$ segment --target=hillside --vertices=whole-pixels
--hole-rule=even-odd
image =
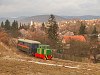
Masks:
[[[77,62],[68,60],[64,60],[56,58],[52,58],[52,60],[45,60],[33,57],[34,56],[30,56],[25,53],[21,51],[16,48],[17,40],[17,38],[13,38],[9,36],[8,35],[6,32],[2,31],[0,33],[0,75],[100,75],[100,65],[99,63],[95,64],[89,62],[87,63]],[[7,43],[8,41],[8,45]],[[9,40],[6,40],[7,39]]]
[[[49,15],[38,15],[36,16],[30,16],[29,18],[29,16],[15,17],[9,18],[11,17],[4,18],[0,18],[0,23],[3,21],[7,20],[6,19],[10,20],[11,23],[13,20],[17,20],[20,24],[20,22],[23,23],[27,24],[31,22],[31,21],[38,22],[47,22],[47,21],[49,17]],[[67,19],[76,19],[87,20],[96,19],[100,19],[100,16],[84,15],[86,16],[59,16],[55,15],[56,19],[57,22],[66,20]]]
[[[35,16],[27,17],[19,20],[22,22],[27,21],[31,21],[31,20],[35,22],[47,22],[48,18],[49,20],[49,15],[39,15]],[[55,15],[56,19],[56,21],[60,21],[65,20],[65,18],[58,16]]]
[[[11,21],[12,22],[13,20],[17,20],[20,24],[20,22],[23,23],[27,23],[27,24],[31,22],[31,21],[38,22],[47,22],[47,21],[49,17],[49,15],[36,15],[38,16],[34,16],[26,17],[26,16],[15,18],[0,18],[0,22],[5,21],[7,19]],[[55,15],[56,19],[56,21],[60,21],[67,20],[65,18],[58,16]]]
[[[2,43],[0,43],[0,75],[100,75],[100,64],[84,63],[71,61],[67,60],[63,60],[55,58],[54,58],[51,60],[45,60],[32,57],[31,57],[20,51],[15,48],[10,48],[4,44]]]
[[[87,15],[83,15],[85,16],[63,16],[64,18],[69,19],[77,19],[86,20],[99,19],[100,19],[100,16]]]

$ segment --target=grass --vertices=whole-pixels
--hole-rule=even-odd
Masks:
[[[80,62],[80,63],[77,64],[81,66],[81,68],[79,69],[73,69],[61,67],[52,66],[42,65],[37,64],[33,63],[30,63],[25,61],[25,62],[15,60],[11,60],[3,59],[1,56],[0,59],[0,75],[100,75],[100,66],[99,62],[98,64],[90,64],[88,63],[84,64]],[[1,45],[0,46],[0,52],[3,56],[3,57],[7,55],[10,56],[14,57],[12,56],[14,56],[12,51],[10,51]],[[66,62],[66,65],[68,65],[68,64],[72,66],[73,65],[75,65],[75,62],[69,63],[71,62]],[[59,61],[56,63],[62,63],[64,62],[59,62]],[[21,57],[24,59],[24,56]],[[30,58],[29,56],[28,58]]]

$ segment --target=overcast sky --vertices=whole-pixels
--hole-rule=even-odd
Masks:
[[[73,16],[88,15],[100,15],[100,0],[0,0],[0,17],[11,17],[26,16],[31,16],[38,15],[53,14],[63,16]]]

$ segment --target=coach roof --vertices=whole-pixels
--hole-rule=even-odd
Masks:
[[[18,39],[18,41],[20,41],[29,43],[38,44],[42,44],[40,42],[31,40],[25,39]]]

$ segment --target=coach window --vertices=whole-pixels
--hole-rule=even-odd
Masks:
[[[20,41],[19,40],[19,44],[23,45],[22,44],[24,43]]]
[[[25,43],[26,42],[22,42],[23,46]]]
[[[34,47],[37,48],[38,46],[39,45],[35,44]]]
[[[29,43],[26,43],[23,45],[28,46],[29,46]]]
[[[27,43],[27,46],[29,46],[29,43]]]

